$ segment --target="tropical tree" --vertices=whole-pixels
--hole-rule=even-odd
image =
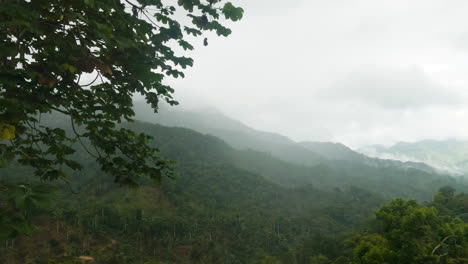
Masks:
[[[102,170],[114,176],[117,183],[125,185],[138,185],[140,177],[146,176],[156,180],[171,175],[171,162],[160,157],[156,149],[148,146],[149,136],[118,126],[120,122],[131,121],[134,114],[132,107],[132,95],[141,94],[156,112],[160,102],[165,101],[171,105],[178,104],[172,96],[174,89],[164,83],[166,77],[184,77],[182,70],[193,65],[193,59],[178,54],[175,50],[193,50],[189,40],[196,41],[197,37],[203,38],[204,45],[208,43],[204,32],[213,31],[220,36],[228,36],[232,31],[218,22],[223,19],[238,21],[243,15],[243,9],[221,0],[183,0],[173,1],[151,0],[30,0],[0,0],[0,166],[4,167],[13,161],[33,168],[35,176],[44,181],[67,178],[67,170],[79,170],[83,166],[71,157],[79,144],[96,160]],[[69,120],[69,129],[55,126],[53,120],[41,122],[43,115],[53,113]]]
[[[466,246],[468,245],[466,224],[459,219],[440,215],[436,208],[429,206],[419,206],[414,200],[406,201],[402,199],[396,199],[376,212],[376,220],[378,228],[375,233],[361,235],[354,238],[356,240],[353,252],[353,263],[365,264],[386,263],[465,263],[467,255]]]

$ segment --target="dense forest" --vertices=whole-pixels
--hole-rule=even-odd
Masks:
[[[463,180],[406,168],[376,168],[359,164],[330,167],[325,165],[310,167],[287,163],[268,154],[252,150],[237,150],[215,137],[183,128],[167,127],[149,123],[135,122],[122,125],[151,135],[163,156],[176,161],[174,179],[165,179],[159,184],[149,180],[142,181],[139,188],[129,189],[113,182],[113,178],[102,173],[91,157],[82,150],[74,155],[85,168],[64,183],[60,183],[55,204],[31,208],[27,216],[34,224],[30,237],[8,239],[0,254],[4,263],[78,263],[80,256],[90,256],[98,263],[465,263],[467,236],[464,220],[468,220],[468,196],[460,192],[468,190]],[[27,170],[13,167],[1,176],[3,180],[19,180]],[[34,199],[41,194],[27,193],[23,199]],[[12,210],[20,201],[11,201]],[[60,116],[52,119],[59,126]],[[447,185],[456,186],[460,194]],[[411,200],[397,199],[393,197],[404,197]]]

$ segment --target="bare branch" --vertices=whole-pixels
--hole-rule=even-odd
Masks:
[[[99,75],[99,71],[98,73],[93,81],[88,84],[84,85],[79,85],[82,87],[86,87],[91,85],[95,83],[94,82],[98,79]]]
[[[82,141],[81,139],[81,135],[77,132],[73,119],[73,117],[70,118],[71,122],[72,129],[77,138],[81,145],[85,150],[88,154],[97,159],[99,157],[91,153]]]
[[[441,244],[439,244],[435,247],[431,253],[433,256],[434,254],[438,248],[442,247],[440,246],[444,246],[443,245],[447,239],[453,237],[458,237],[456,236],[447,236],[447,237],[443,239],[440,243]]]

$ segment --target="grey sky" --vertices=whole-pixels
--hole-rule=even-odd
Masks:
[[[210,46],[199,47],[192,55],[195,60],[195,67],[187,71],[185,79],[170,81],[176,90],[176,97],[184,106],[213,105],[228,115],[258,129],[281,133],[297,140],[339,141],[354,147],[375,143],[388,144],[398,141],[413,141],[423,139],[468,138],[468,16],[468,0],[326,0],[319,1],[245,0],[236,2],[246,10],[245,20],[232,25],[233,35],[226,39],[210,37]]]

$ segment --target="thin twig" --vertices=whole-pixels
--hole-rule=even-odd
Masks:
[[[72,194],[78,194],[81,192],[78,192],[74,191],[69,181],[62,178],[62,179],[67,185],[69,189]]]
[[[91,153],[87,148],[83,142],[82,143],[81,137],[77,131],[76,130],[75,125],[73,119],[73,117],[70,118],[71,121],[72,129],[81,145],[85,150],[88,154],[97,159],[98,157],[99,159],[99,157]]]
[[[79,85],[82,87],[86,87],[91,85],[95,83],[94,82],[98,79],[99,75],[99,71],[95,78],[91,83],[84,85]]]
[[[160,28],[159,24],[158,26],[155,22],[153,22],[151,18],[148,18],[150,17],[146,14],[145,10],[141,10],[144,16],[148,19],[150,23],[154,25],[156,28]]]

